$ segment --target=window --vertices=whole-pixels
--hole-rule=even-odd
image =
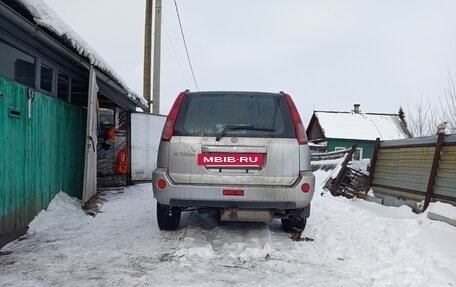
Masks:
[[[10,46],[5,43],[0,41],[0,75],[1,75],[30,87],[35,87],[35,58],[17,49]]]
[[[75,105],[87,107],[88,97],[88,84],[72,78],[71,81],[71,103],[75,104]]]
[[[122,130],[126,130],[126,124],[127,112],[124,110],[120,108],[117,107],[113,109],[111,108],[99,108],[98,113],[99,123],[101,127],[105,127],[108,126],[113,125],[118,129]]]
[[[102,128],[104,127],[108,127],[115,124],[114,117],[114,110],[105,108],[100,108],[98,112],[99,122]]]
[[[70,89],[70,77],[67,75],[61,72],[59,72],[58,75],[58,80],[57,97],[62,100],[67,101],[69,101]]]
[[[356,150],[353,155],[352,160],[356,160],[358,161],[362,159],[363,149],[361,148],[356,148]],[[335,151],[345,150],[346,149],[350,149],[350,147],[335,147]]]
[[[345,147],[335,147],[335,151],[340,151],[348,149]]]
[[[295,131],[288,107],[283,96],[273,94],[239,93],[228,93],[219,92],[215,93],[188,93],[182,104],[181,111],[177,119],[175,129],[175,134],[183,136],[216,136],[227,126],[247,126],[264,128],[270,130],[238,129],[230,129],[225,132],[232,136],[252,137],[289,138],[295,137]]]
[[[356,150],[354,154],[352,159],[354,160],[358,160],[358,161],[362,159],[362,153],[363,149],[361,148],[356,148]]]
[[[53,87],[53,69],[43,64],[41,66],[41,71],[40,88],[45,91],[52,93]]]
[[[116,127],[120,130],[126,130],[127,128],[127,112],[121,108],[116,108]]]

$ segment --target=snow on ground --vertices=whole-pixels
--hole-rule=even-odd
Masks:
[[[416,215],[407,207],[387,207],[361,200],[350,200],[316,191],[309,220],[303,236],[315,239],[310,241],[293,242],[281,229],[280,222],[265,223],[236,223],[219,226],[210,214],[188,213],[184,215],[180,229],[175,232],[160,232],[155,222],[155,206],[150,183],[107,192],[103,196],[106,201],[96,217],[87,216],[81,209],[79,201],[60,192],[51,203],[47,211],[42,211],[31,224],[28,234],[19,240],[5,246],[0,252],[0,286],[234,286],[432,286],[456,286],[456,228],[444,223],[428,220],[424,214]],[[316,175],[319,186],[329,174],[317,170]]]

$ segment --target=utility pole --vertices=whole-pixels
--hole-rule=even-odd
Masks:
[[[153,4],[153,0],[146,0],[145,23],[145,31],[144,54],[144,59],[143,82],[143,95],[146,101],[148,102],[149,106],[146,112],[150,113],[152,109],[151,108],[151,68],[152,58],[151,60],[152,52],[151,54],[152,48],[152,18]]]
[[[156,0],[155,7],[155,23],[154,46],[154,54],[153,77],[153,114],[159,114],[160,110],[160,70],[161,48],[161,18],[162,0]]]

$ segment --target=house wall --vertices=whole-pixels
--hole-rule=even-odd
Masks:
[[[1,149],[0,156],[0,236],[25,229],[27,225],[40,210],[47,208],[48,204],[58,192],[63,191],[72,196],[81,197],[82,193],[86,120],[86,111],[81,108],[37,92],[34,96],[30,110],[28,98],[29,88],[0,77],[0,145]]]
[[[349,148],[353,145],[355,140],[345,139],[327,139],[328,144],[327,147],[327,151],[330,152],[335,151],[336,146],[337,147],[344,147]],[[362,154],[362,158],[371,158],[373,154],[375,143],[375,141],[372,141],[360,140],[358,144],[357,148],[361,148],[363,149]]]
[[[318,120],[316,120],[315,115],[313,115],[308,127],[306,131],[307,136],[309,141],[316,140],[320,140],[325,138],[324,134],[318,122]]]

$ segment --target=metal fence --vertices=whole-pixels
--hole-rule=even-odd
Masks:
[[[441,135],[435,136],[400,140],[377,142],[371,164],[369,183],[377,196],[385,196],[384,200],[391,201],[388,205],[396,205],[395,201],[398,201],[397,205],[409,202],[424,201],[424,209],[426,209],[430,201],[441,201],[456,204],[456,135]]]

